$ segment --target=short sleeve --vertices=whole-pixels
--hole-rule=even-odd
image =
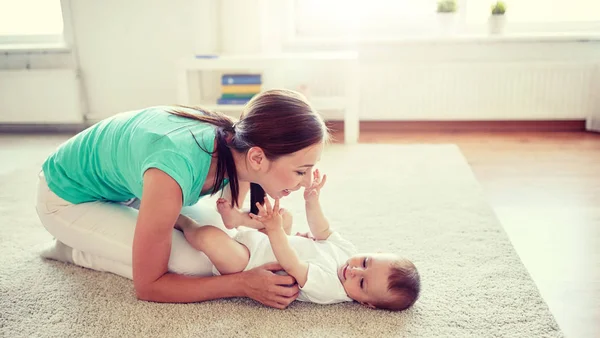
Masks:
[[[188,206],[195,203],[196,199],[192,196],[194,175],[193,177],[193,167],[187,158],[175,152],[168,150],[163,150],[152,154],[146,158],[142,165],[141,176],[143,178],[144,172],[151,168],[159,169],[167,174],[176,181],[182,190],[183,200],[183,205]]]
[[[324,270],[319,266],[315,264],[309,263],[308,268],[307,280],[304,287],[300,288],[307,300],[314,303],[321,304],[331,304],[349,301],[353,301],[347,295],[338,277],[336,272],[329,272]]]
[[[356,254],[356,248],[352,243],[345,239],[341,237],[339,233],[334,231],[327,239],[326,241],[330,242],[338,247],[345,253],[350,256]]]

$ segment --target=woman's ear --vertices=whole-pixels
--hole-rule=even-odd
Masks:
[[[252,147],[248,150],[247,155],[247,160],[250,166],[253,170],[260,171],[263,167],[265,165],[266,159],[264,152],[260,147]]]

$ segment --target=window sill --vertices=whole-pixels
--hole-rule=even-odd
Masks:
[[[386,38],[364,38],[352,39],[340,37],[341,38],[311,38],[301,37],[293,39],[287,43],[290,47],[308,46],[340,46],[349,47],[363,45],[383,45],[406,44],[448,44],[461,43],[468,44],[473,43],[477,44],[512,43],[542,43],[565,42],[600,42],[600,34],[590,33],[577,34],[569,33],[535,33],[521,34],[507,33],[502,35],[474,34],[434,35],[413,36]]]
[[[71,52],[71,48],[67,44],[63,43],[30,43],[28,44],[0,44],[0,53],[5,54],[67,54]]]

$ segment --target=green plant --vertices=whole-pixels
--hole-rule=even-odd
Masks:
[[[504,15],[505,13],[506,7],[504,2],[502,1],[497,1],[496,3],[491,6],[491,11],[492,15]]]
[[[456,0],[439,0],[437,4],[437,12],[440,13],[451,13],[456,12],[457,8]]]

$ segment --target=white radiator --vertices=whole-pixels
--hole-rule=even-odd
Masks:
[[[594,109],[599,111],[595,97],[593,64],[579,63],[518,62],[478,63],[392,62],[378,63],[366,61],[361,64],[360,76],[361,88],[361,101],[360,112],[361,120],[536,120],[586,119]]]
[[[594,70],[594,78],[595,88],[598,89],[593,92],[593,101],[595,104],[595,106],[590,113],[587,123],[586,128],[591,131],[600,132],[600,64],[597,64]]]
[[[77,124],[83,122],[83,118],[80,100],[80,91],[75,70],[67,69],[34,69],[32,70],[0,70],[0,123],[9,124],[15,123],[56,124]]]

